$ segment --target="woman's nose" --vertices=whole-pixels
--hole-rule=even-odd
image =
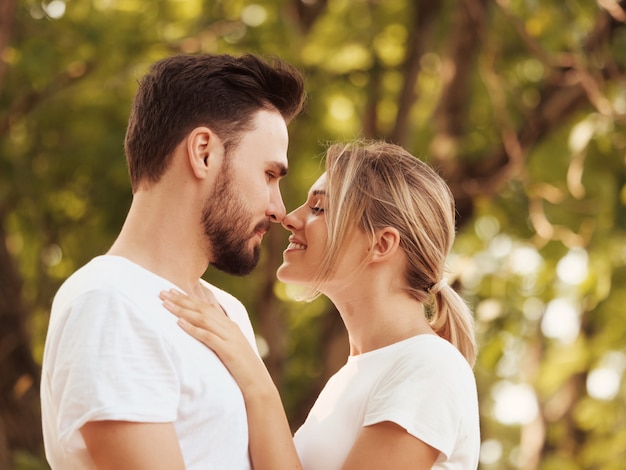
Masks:
[[[297,215],[298,209],[296,209],[286,214],[281,223],[285,229],[294,232],[300,226]]]

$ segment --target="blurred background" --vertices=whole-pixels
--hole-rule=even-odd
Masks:
[[[449,263],[451,281],[475,311],[480,354],[475,369],[479,387],[482,432],[481,469],[626,469],[626,81],[626,1],[609,0],[0,0],[0,469],[44,469],[39,409],[40,364],[52,297],[64,278],[91,258],[106,251],[120,229],[132,198],[122,149],[126,122],[138,78],[158,59],[176,53],[254,53],[280,56],[304,71],[309,99],[305,112],[291,124],[290,171],[282,186],[288,210],[302,203],[309,185],[322,173],[322,155],[328,142],[370,136],[398,143],[437,168],[453,189],[458,205],[458,238]],[[234,278],[209,269],[204,277],[239,297],[250,311],[268,367],[281,391],[293,428],[301,423],[324,381],[344,362],[348,347],[341,320],[326,299],[296,303],[293,288],[274,279],[288,233],[276,227],[266,240],[260,267],[246,279]]]

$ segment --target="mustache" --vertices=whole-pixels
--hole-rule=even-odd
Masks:
[[[255,233],[261,231],[266,233],[269,232],[269,231],[271,227],[271,223],[269,219],[265,219],[265,220],[256,225],[255,229],[254,230]]]

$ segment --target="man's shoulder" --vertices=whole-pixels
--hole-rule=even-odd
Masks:
[[[55,304],[60,306],[70,304],[80,297],[91,295],[105,294],[114,297],[124,297],[137,300],[146,297],[153,298],[157,302],[157,296],[154,292],[171,287],[170,283],[147,270],[122,257],[103,255],[92,259],[69,276],[58,290],[54,298],[53,309]]]
[[[119,258],[104,255],[95,257],[75,271],[63,282],[57,293],[57,297],[61,297],[73,293],[77,293],[97,287],[101,287],[111,284],[123,284],[125,281],[123,261]]]

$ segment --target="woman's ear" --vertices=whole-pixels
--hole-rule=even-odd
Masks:
[[[222,145],[217,136],[209,129],[205,127],[199,127],[192,130],[187,137],[187,153],[191,169],[196,178],[203,179],[209,175],[209,169],[214,159],[212,154],[216,149],[216,144]]]
[[[372,248],[372,255],[371,260],[375,262],[383,261],[394,255],[399,248],[400,234],[398,230],[392,227],[386,227],[375,231],[374,244]]]

